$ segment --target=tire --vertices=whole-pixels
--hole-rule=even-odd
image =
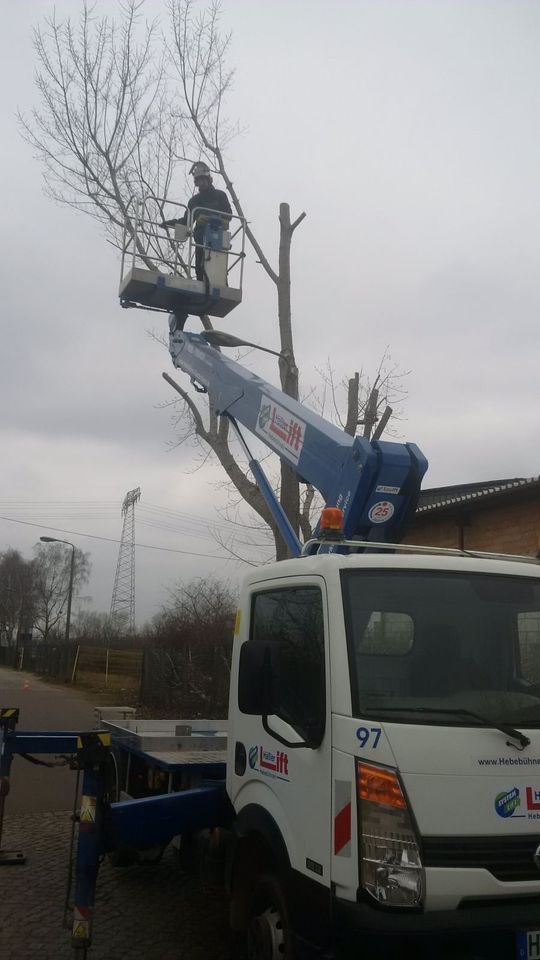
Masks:
[[[275,874],[268,873],[257,876],[250,899],[249,918],[246,940],[246,952],[247,960],[294,960],[292,936],[287,905],[282,883]]]

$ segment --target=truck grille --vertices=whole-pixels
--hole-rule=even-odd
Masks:
[[[466,868],[481,868],[487,870],[500,881],[511,882],[540,880],[540,868],[534,863],[534,855],[540,844],[540,836],[506,837],[502,838],[489,836],[490,837],[423,837],[422,842],[425,867]]]

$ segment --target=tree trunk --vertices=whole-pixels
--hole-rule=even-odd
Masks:
[[[280,225],[279,266],[277,282],[278,302],[278,314],[281,350],[282,356],[279,362],[279,368],[282,391],[298,401],[298,370],[294,356],[292,332],[290,254],[292,237],[296,224],[291,224],[289,203],[281,203],[279,217]],[[298,479],[294,470],[282,461],[281,468],[280,502],[287,515],[294,530],[298,534],[300,527],[300,496]],[[280,535],[276,544],[276,559],[281,560],[289,557],[289,550]]]
[[[356,429],[358,424],[359,414],[359,373],[355,372],[354,376],[348,380],[348,386],[347,417],[344,432],[353,437],[356,435]]]

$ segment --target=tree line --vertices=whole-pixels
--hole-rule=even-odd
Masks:
[[[186,583],[180,582],[168,590],[166,600],[158,614],[134,635],[126,635],[125,625],[116,621],[107,613],[89,610],[78,611],[73,617],[71,637],[101,646],[130,646],[148,643],[168,651],[183,650],[189,664],[215,655],[224,667],[229,660],[236,603],[235,593],[229,585],[213,578],[201,578]],[[32,559],[25,559],[17,549],[9,548],[0,554],[0,645],[15,646],[31,639],[44,642],[62,642],[65,638],[65,632],[71,564],[71,550],[60,543],[37,544]],[[91,564],[89,554],[74,548],[73,595],[75,599],[89,579]]]
[[[0,554],[0,645],[14,646],[26,639],[35,638],[45,641],[63,638],[65,631],[71,569],[71,550],[60,543],[35,545],[33,559],[25,559],[17,549],[9,548]],[[73,594],[88,582],[91,566],[88,554],[75,547],[73,559]]]

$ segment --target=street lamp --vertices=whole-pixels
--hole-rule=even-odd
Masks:
[[[39,539],[46,543],[62,543],[70,546],[72,550],[68,591],[68,600],[65,635],[65,642],[69,644],[70,632],[70,627],[71,611],[73,587],[74,570],[75,547],[71,542],[55,538],[43,536]]]
[[[281,360],[283,360],[290,366],[290,358],[288,355],[289,351],[277,351],[239,338],[227,332],[216,330],[204,331],[199,335],[212,346],[221,347],[239,347],[244,346],[251,347],[276,356]]]

